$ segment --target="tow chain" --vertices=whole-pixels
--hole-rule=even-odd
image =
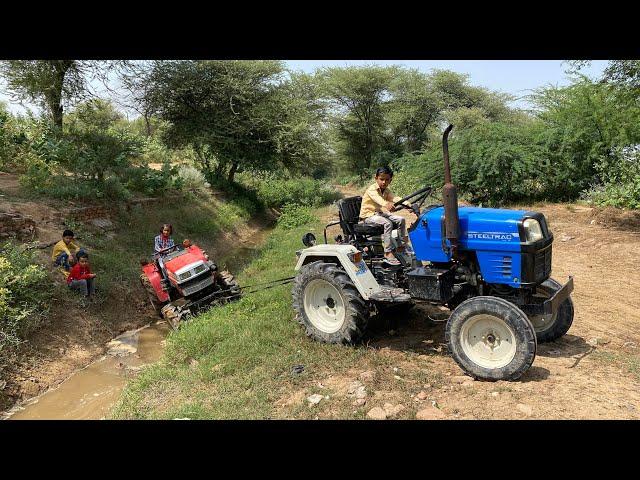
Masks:
[[[249,294],[275,287],[288,284],[292,282],[296,278],[293,276],[262,283],[240,287],[240,290],[250,289],[248,288],[263,287],[257,289],[245,292],[243,293]]]

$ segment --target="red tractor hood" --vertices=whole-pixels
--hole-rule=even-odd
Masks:
[[[206,262],[207,260],[202,251],[199,247],[193,245],[182,251],[182,254],[170,260],[164,262],[167,272],[175,273],[185,267],[195,263]]]

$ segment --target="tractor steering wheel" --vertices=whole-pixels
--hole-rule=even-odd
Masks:
[[[404,197],[398,201],[394,203],[395,211],[400,210],[405,208],[410,209],[418,216],[420,215],[420,208],[423,204],[432,191],[432,187],[428,186],[423,188]],[[410,206],[403,203],[410,199],[414,199],[414,202]]]
[[[154,253],[154,257],[157,257],[163,255],[172,251],[176,250],[179,246],[177,243],[176,245],[160,250]]]

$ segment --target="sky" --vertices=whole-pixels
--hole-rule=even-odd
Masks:
[[[472,85],[485,87],[493,90],[511,94],[517,98],[511,106],[525,109],[531,106],[524,97],[537,88],[550,85],[561,86],[570,84],[570,78],[565,72],[568,66],[565,62],[558,60],[460,60],[450,61],[440,60],[434,61],[424,60],[285,60],[286,65],[292,69],[311,73],[318,68],[332,66],[369,65],[375,64],[383,66],[398,65],[417,69],[428,74],[433,69],[445,69],[469,75],[469,81]],[[605,59],[592,62],[588,68],[583,69],[582,73],[592,77],[599,77],[608,63]],[[6,103],[10,111],[14,113],[24,113],[26,109],[11,100],[4,91],[4,84],[0,82],[0,100]],[[37,108],[32,109],[37,112]]]

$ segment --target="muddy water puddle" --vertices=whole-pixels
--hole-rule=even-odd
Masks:
[[[157,322],[141,329],[123,333],[107,344],[107,354],[74,374],[56,387],[18,407],[14,407],[6,416],[11,419],[103,419],[118,399],[126,383],[144,366],[155,362],[160,359],[164,346],[164,340],[170,329],[164,322]]]

